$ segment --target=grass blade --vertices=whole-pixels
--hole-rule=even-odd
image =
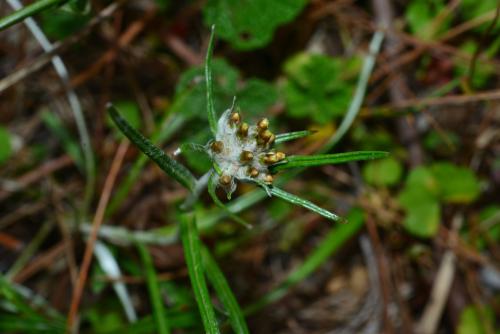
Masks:
[[[94,254],[98,261],[99,265],[103,271],[108,277],[116,279],[120,278],[122,276],[120,268],[115,257],[106,244],[100,241],[97,241],[94,248]],[[129,293],[124,282],[116,281],[112,283],[115,292],[123,307],[128,320],[130,323],[137,321],[137,316]]]
[[[243,314],[235,297],[232,292],[230,287],[223,273],[210,253],[204,246],[202,250],[203,263],[205,268],[206,273],[210,282],[229,315],[229,320],[235,333],[242,334],[248,334],[249,332]]]
[[[194,190],[196,179],[186,167],[168,156],[164,151],[157,147],[149,140],[128,124],[126,120],[120,116],[116,108],[110,104],[108,106],[108,111],[111,117],[120,130],[128,137],[130,141],[136,145],[139,149],[156,163],[160,168],[177,181],[191,191]]]
[[[338,129],[328,141],[324,145],[322,149],[325,152],[330,150],[340,141],[350,128],[357,116],[361,108],[372,71],[375,65],[377,56],[381,48],[384,37],[384,31],[377,31],[372,38],[369,47],[369,53],[365,56],[361,72],[357,83],[355,92],[350,104],[347,112]]]
[[[318,246],[299,267],[292,271],[283,282],[281,282],[278,286],[244,309],[244,315],[252,314],[267,305],[280,299],[285,296],[290,288],[306,278],[325,262],[329,257],[339,249],[362,228],[364,221],[360,215],[357,219],[351,219],[349,223],[336,226],[332,228]]]
[[[166,334],[170,333],[169,325],[167,317],[166,317],[157,278],[152,259],[146,247],[141,243],[137,243],[137,246],[141,259],[146,270],[146,276],[149,293],[152,305],[153,313],[157,328],[156,329],[158,333],[162,334]]]
[[[356,151],[354,152],[349,152],[333,154],[312,155],[304,156],[290,156],[282,163],[274,164],[271,168],[273,172],[294,168],[339,164],[354,161],[370,160],[387,157],[389,153],[380,151]]]
[[[32,16],[54,6],[60,5],[70,0],[40,0],[34,2],[30,5],[16,11],[7,16],[0,18],[0,31],[1,31],[23,20],[28,17]]]
[[[215,29],[215,25],[211,25],[211,33],[208,46],[205,62],[205,80],[206,84],[207,104],[207,114],[210,128],[213,135],[215,136],[217,131],[217,119],[214,102],[213,95],[213,89],[212,72],[211,63],[214,43]]]
[[[106,211],[106,217],[111,216],[119,207],[128,195],[130,190],[137,180],[144,167],[149,160],[146,155],[139,155],[129,170],[127,174],[117,187],[112,199],[111,199]],[[181,128],[186,123],[187,119],[183,114],[177,113],[166,114],[160,122],[159,126],[152,135],[152,142],[158,145],[167,140],[175,134],[177,130]]]
[[[322,216],[333,221],[339,221],[343,223],[344,219],[329,211],[320,207],[309,201],[301,198],[295,195],[289,193],[279,188],[274,186],[270,188],[271,194],[284,200],[292,204],[296,205],[301,206]]]
[[[237,223],[242,225],[247,228],[250,229],[252,228],[251,224],[247,223],[247,222],[230,211],[226,206],[218,197],[216,193],[216,182],[214,178],[214,174],[211,174],[208,183],[208,190],[209,194],[216,205],[220,208],[232,219]]]
[[[182,242],[187,266],[190,279],[205,330],[208,334],[216,334],[220,333],[217,321],[204,275],[201,255],[200,242],[194,216],[188,215],[180,215],[180,229]]]
[[[293,140],[302,138],[310,135],[314,133],[314,131],[304,130],[302,131],[298,131],[286,133],[284,133],[276,135],[275,143],[277,144]]]

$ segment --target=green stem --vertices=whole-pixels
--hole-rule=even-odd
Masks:
[[[28,17],[30,17],[43,11],[51,7],[61,5],[69,1],[70,0],[40,0],[33,3],[32,4],[14,12],[7,16],[0,19],[0,31],[1,31],[23,20]]]

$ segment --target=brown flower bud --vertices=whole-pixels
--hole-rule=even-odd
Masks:
[[[267,173],[264,177],[264,182],[268,184],[271,184],[273,181],[274,180],[272,175],[268,174]]]
[[[268,119],[267,118],[263,118],[257,122],[257,126],[260,130],[264,130],[268,129],[269,123]]]
[[[246,137],[248,135],[249,125],[246,123],[242,123],[239,127],[238,131],[238,135],[242,137]]]
[[[253,153],[251,151],[247,151],[243,150],[240,155],[240,161],[243,162],[249,162],[253,160]]]
[[[241,121],[241,117],[239,113],[238,112],[234,112],[230,114],[229,119],[230,123],[237,124]]]
[[[230,184],[232,179],[231,176],[227,175],[222,175],[219,179],[220,184],[225,185],[225,186]]]
[[[255,168],[254,167],[250,167],[248,170],[248,175],[253,178],[257,177],[259,175],[259,171]]]
[[[286,158],[286,154],[282,152],[276,152],[276,157],[278,161],[281,161],[285,159]]]
[[[264,163],[269,165],[278,162],[277,155],[274,153],[268,153],[264,156],[263,161]]]
[[[216,153],[221,153],[224,147],[223,142],[219,141],[213,141],[210,146],[211,150]]]

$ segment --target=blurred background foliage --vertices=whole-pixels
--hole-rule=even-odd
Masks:
[[[435,327],[426,333],[499,333],[500,295],[500,126],[500,27],[497,0],[326,1],[322,0],[93,1],[73,0],[52,5],[31,15],[51,42],[64,46],[58,50],[71,76],[62,79],[29,29],[21,23],[8,27],[3,19],[0,41],[0,333],[62,333],[90,228],[119,146],[128,142],[105,113],[105,104],[112,100],[127,121],[170,154],[187,142],[203,145],[209,140],[203,62],[211,24],[216,24],[217,40],[213,63],[215,104],[218,114],[232,105],[234,95],[245,122],[268,116],[274,133],[311,129],[314,135],[279,146],[288,154],[317,153],[335,134],[351,105],[372,36],[385,15],[376,9],[389,4],[394,15],[377,60],[360,113],[333,152],[372,150],[390,151],[388,159],[317,168],[287,179],[285,188],[349,219],[348,224],[336,226],[309,212],[266,196],[243,183],[228,207],[254,226],[250,231],[236,224],[204,194],[195,209],[202,241],[215,257],[245,314],[251,333],[408,333],[431,324]],[[79,312],[79,328],[82,333],[160,333],[158,317],[165,317],[173,333],[200,333],[204,331],[188,278],[178,233],[179,206],[188,194],[131,146],[125,153],[98,238],[104,249],[95,253]],[[95,161],[96,180],[91,200],[85,205],[85,188],[90,182],[79,125],[66,93],[72,89],[79,98]],[[199,177],[211,167],[203,152],[186,150],[178,158]],[[437,285],[444,281],[441,270],[451,272],[436,324],[427,315]],[[230,332],[226,310],[214,293],[215,312],[223,332]],[[12,18],[11,2],[0,2],[1,17]],[[151,294],[151,282],[157,282],[159,294]],[[139,245],[144,245],[152,263],[145,258]],[[455,257],[451,265],[445,260],[447,253]],[[27,70],[20,80],[14,76]],[[32,67],[39,60],[44,66]]]

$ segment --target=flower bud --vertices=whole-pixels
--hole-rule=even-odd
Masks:
[[[243,162],[248,162],[252,161],[254,156],[252,152],[250,151],[243,150],[240,155],[240,161]]]
[[[213,141],[210,145],[211,150],[216,153],[221,153],[224,148],[224,145],[222,141]]]

